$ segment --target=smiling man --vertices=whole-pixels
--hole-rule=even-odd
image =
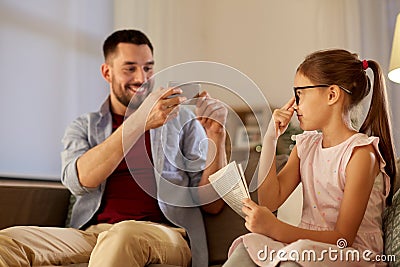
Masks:
[[[109,85],[110,94],[98,111],[80,116],[67,129],[63,138],[64,150],[62,154],[62,181],[76,198],[71,217],[71,228],[11,227],[0,232],[0,263],[11,266],[61,265],[89,262],[89,266],[145,266],[151,263],[159,263],[183,266],[207,266],[208,261],[204,226],[199,206],[183,207],[172,205],[153,196],[163,195],[165,181],[181,186],[188,185],[193,188],[209,184],[207,177],[226,164],[224,126],[228,110],[217,100],[210,98],[207,92],[202,92],[197,102],[196,114],[178,106],[186,99],[179,96],[180,88],[161,88],[152,90],[150,79],[153,74],[153,47],[149,40],[142,32],[134,30],[121,30],[113,33],[105,40],[103,48],[105,60],[101,67],[102,75]],[[186,160],[196,159],[195,171],[178,169],[176,162],[170,160],[182,154]],[[224,205],[221,198],[203,205],[200,209],[212,213],[218,213]],[[167,139],[168,149],[162,149],[161,138],[163,130],[175,138]],[[198,192],[198,196],[190,195],[189,199],[201,199],[207,189]],[[204,144],[204,140],[209,140],[205,150],[198,149]],[[189,190],[184,194],[194,194]]]

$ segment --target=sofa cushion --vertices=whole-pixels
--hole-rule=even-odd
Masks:
[[[400,158],[397,158],[396,163],[397,173],[394,185],[394,192],[396,192],[400,187]]]
[[[395,255],[396,259],[400,259],[400,190],[398,190],[394,196],[392,205],[385,210],[383,218],[383,227],[385,243],[385,255]],[[389,266],[393,266],[391,264],[395,263],[390,261]]]

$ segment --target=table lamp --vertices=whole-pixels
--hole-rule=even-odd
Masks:
[[[397,17],[396,23],[393,40],[390,62],[390,63],[388,76],[391,81],[398,83],[400,83],[400,12]]]

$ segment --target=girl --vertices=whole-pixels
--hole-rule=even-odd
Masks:
[[[324,50],[310,54],[297,69],[294,82],[295,97],[280,109],[274,111],[272,121],[263,142],[263,151],[260,158],[258,201],[258,205],[249,199],[244,200],[243,212],[247,215],[245,225],[251,233],[240,237],[234,241],[229,251],[230,257],[224,266],[275,266],[282,261],[294,261],[293,265],[310,266],[373,266],[385,263],[379,262],[379,255],[383,253],[382,226],[381,215],[386,204],[390,205],[393,192],[394,177],[396,176],[394,147],[391,134],[384,79],[378,63],[372,60],[360,61],[356,55],[344,50]],[[275,157],[271,169],[266,163],[271,156],[270,151],[280,134],[284,132],[295,111],[301,127],[305,132],[296,137],[296,144],[284,168],[276,175]],[[303,188],[303,207],[301,223],[297,228],[278,220],[272,213],[280,207],[301,181]],[[350,110],[369,94],[371,84],[366,72],[369,67],[374,75],[370,108],[361,128],[357,131],[351,125]]]

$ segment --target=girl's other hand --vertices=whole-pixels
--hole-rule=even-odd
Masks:
[[[250,199],[247,198],[242,201],[244,205],[242,209],[246,216],[245,219],[245,226],[249,231],[253,233],[257,233],[269,236],[274,227],[273,226],[277,221],[277,219],[273,213],[266,207],[259,205]]]

